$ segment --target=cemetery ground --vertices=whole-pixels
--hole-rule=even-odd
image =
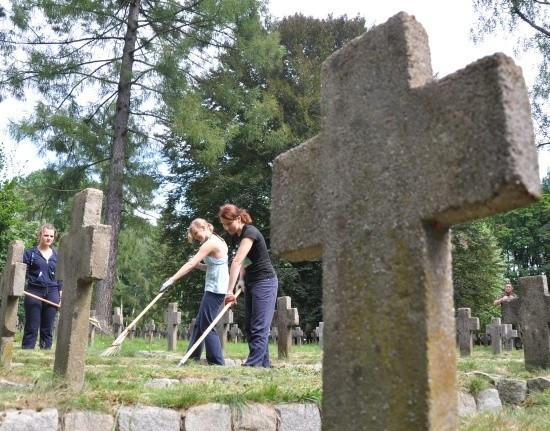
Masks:
[[[100,357],[101,352],[114,340],[110,337],[96,337],[93,347],[88,347],[84,390],[76,393],[65,387],[53,372],[54,350],[20,350],[20,333],[15,341],[14,361],[11,370],[2,374],[1,380],[19,384],[22,386],[0,386],[0,410],[19,409],[42,409],[54,407],[61,411],[92,410],[105,413],[115,414],[117,407],[133,405],[146,405],[177,409],[181,409],[210,402],[227,404],[234,408],[253,402],[268,404],[306,402],[321,405],[322,391],[321,350],[318,344],[294,345],[289,359],[277,360],[277,344],[269,344],[274,367],[270,369],[235,366],[218,367],[190,361],[181,367],[176,366],[183,355],[184,343],[178,342],[179,351],[166,352],[166,340],[127,339],[116,357]],[[463,392],[475,393],[491,386],[494,379],[505,378],[526,379],[550,376],[547,370],[525,371],[523,350],[507,351],[500,355],[493,355],[490,346],[475,346],[471,357],[458,357],[458,384]],[[481,412],[460,419],[460,431],[508,430],[539,431],[550,429],[550,389],[545,392],[530,394],[521,405],[503,405],[502,410]],[[248,351],[247,343],[227,343],[227,357],[239,364],[246,358]],[[182,383],[166,386],[151,385],[151,381],[174,378]]]

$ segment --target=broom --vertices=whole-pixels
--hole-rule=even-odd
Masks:
[[[191,355],[202,342],[229,308],[235,304],[231,303],[227,303],[217,316],[203,333],[197,340],[189,349],[186,354],[180,361],[177,366],[182,366],[189,358]],[[242,291],[242,288],[239,288],[234,295],[235,299],[237,298]]]
[[[159,293],[145,308],[127,327],[114,341],[107,349],[99,355],[103,357],[112,356],[119,352],[122,343],[132,328],[137,322],[162,296],[167,290],[166,290]]]

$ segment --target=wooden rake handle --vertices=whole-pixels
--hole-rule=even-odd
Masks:
[[[24,294],[28,296],[53,306],[59,309],[60,305],[58,304],[45,299],[24,290]],[[94,325],[99,327],[99,321],[91,317],[89,317],[89,321]]]
[[[178,364],[178,366],[182,366],[189,358],[191,355],[202,342],[229,308],[234,304],[232,303],[227,303],[217,316],[203,333],[191,347],[187,352],[185,356],[182,358]],[[235,300],[243,290],[239,288],[234,295]]]

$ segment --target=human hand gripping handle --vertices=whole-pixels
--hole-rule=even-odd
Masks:
[[[233,305],[237,305],[236,295],[230,294],[228,295],[227,295],[224,301],[225,306],[226,305],[230,303],[233,303]],[[241,291],[244,292],[245,288],[245,284],[243,280],[241,278],[236,285],[236,287],[237,291]]]
[[[174,283],[174,281],[171,277],[163,283],[161,288],[160,291],[162,293],[166,292]]]

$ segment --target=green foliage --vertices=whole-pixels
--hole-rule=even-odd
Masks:
[[[298,16],[286,18],[267,29],[262,27],[259,16],[251,14],[247,19],[240,21],[235,29],[235,48],[220,57],[220,64],[198,80],[197,84],[181,95],[172,93],[165,101],[170,106],[173,126],[166,138],[165,154],[170,170],[169,181],[175,185],[169,196],[167,207],[163,214],[163,241],[171,248],[167,261],[181,255],[182,233],[194,217],[206,218],[221,230],[217,218],[218,207],[225,202],[232,202],[249,210],[253,218],[253,222],[264,234],[269,245],[269,228],[272,162],[278,154],[314,136],[320,129],[320,72],[322,62],[336,49],[352,38],[364,33],[364,20],[360,18],[349,20],[345,17],[322,20]],[[294,305],[299,309],[303,328],[307,323],[314,328],[321,319],[321,269],[319,261],[296,264],[275,261],[281,294],[291,295]]]
[[[500,310],[493,306],[493,301],[498,295],[504,283],[503,274],[505,270],[505,265],[500,248],[489,224],[483,220],[477,220],[457,226],[452,229],[452,264],[455,308],[471,308],[473,316],[479,317],[482,329],[488,323],[490,323],[491,317],[497,315]]]
[[[539,147],[550,146],[550,112],[548,108],[547,101],[550,95],[550,80],[548,71],[550,70],[550,2],[534,0],[473,0],[474,9],[477,13],[478,19],[477,27],[471,31],[472,37],[475,41],[483,40],[484,36],[493,34],[496,30],[501,29],[512,34],[516,41],[516,47],[520,50],[533,50],[541,54],[538,75],[530,92],[530,96],[534,120],[536,121],[537,143]]]
[[[550,270],[550,194],[544,193],[540,201],[528,207],[519,209],[503,214],[494,216],[490,219],[499,243],[505,254],[507,261],[506,277],[515,280],[519,277],[533,275],[548,274]]]

